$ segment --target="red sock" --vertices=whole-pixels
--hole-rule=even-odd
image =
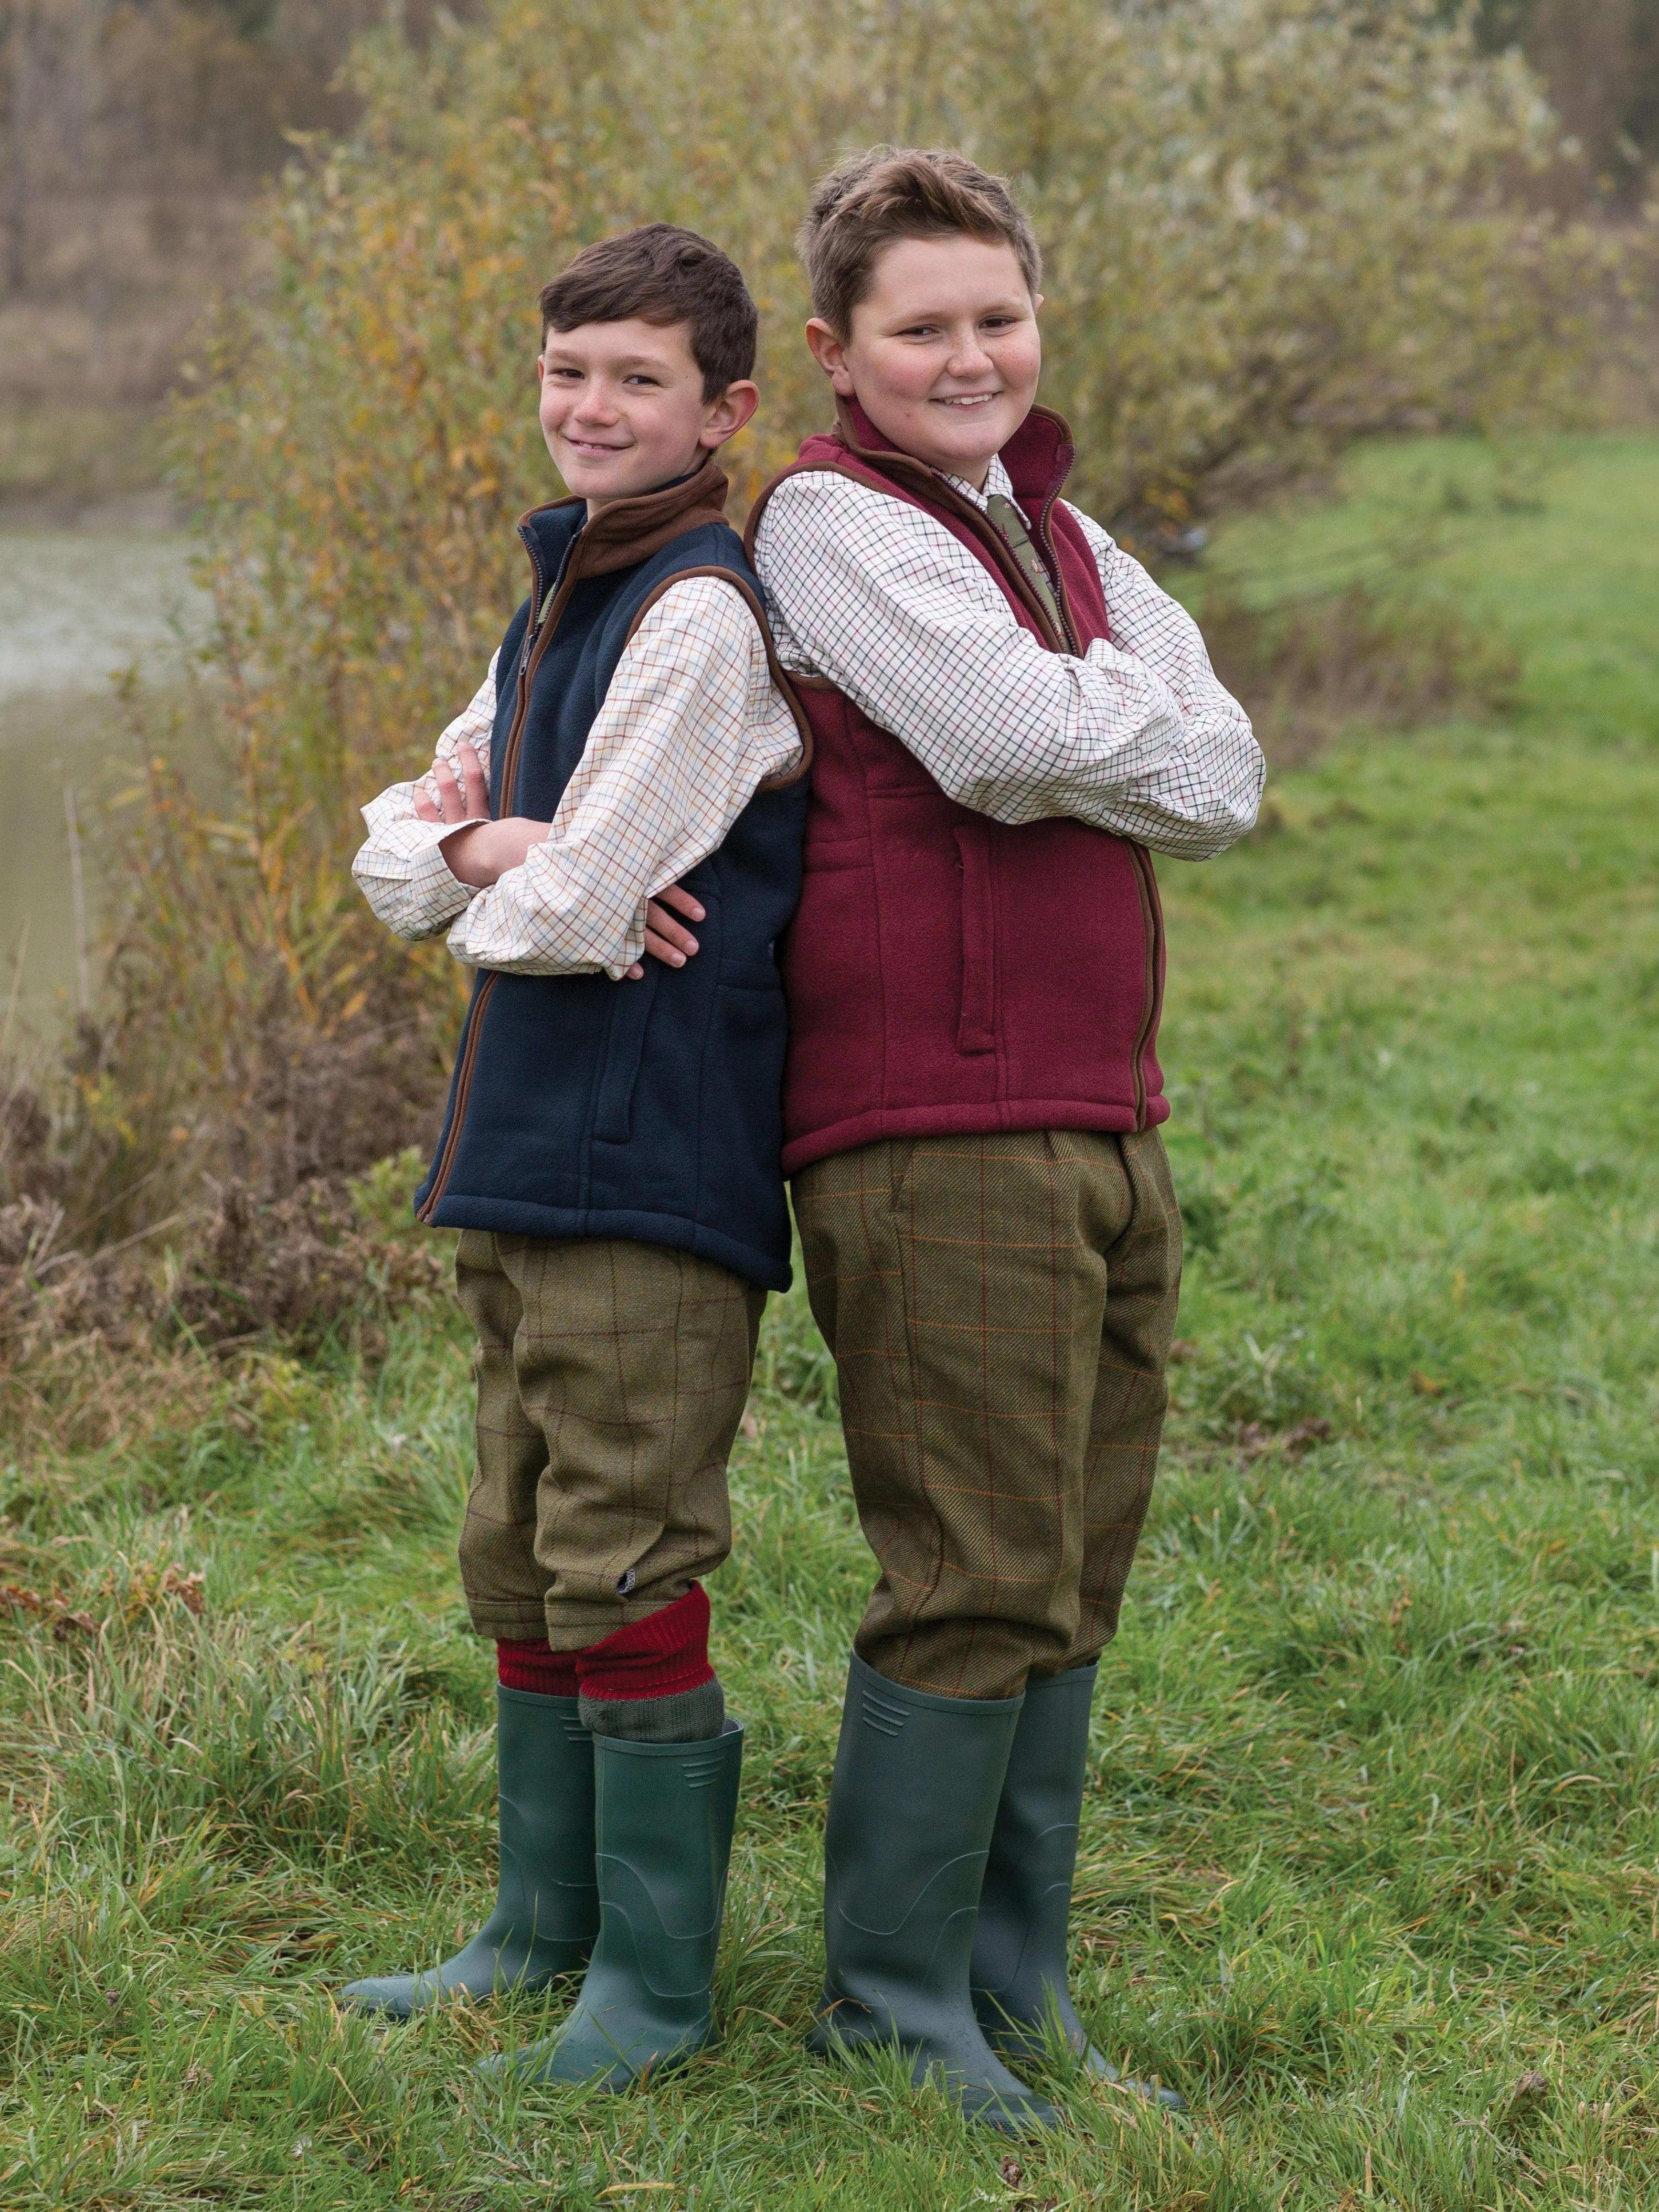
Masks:
[[[580,1693],[575,1654],[567,1651],[553,1652],[545,1636],[536,1639],[497,1639],[498,1679],[503,1686],[545,1696],[574,1698]]]
[[[711,1612],[706,1591],[695,1582],[684,1597],[636,1623],[616,1632],[596,1645],[572,1655],[581,1694],[588,1698],[630,1701],[657,1698],[696,1689],[714,1679],[707,1649]]]

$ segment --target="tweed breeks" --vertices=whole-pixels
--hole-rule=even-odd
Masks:
[[[672,1603],[725,1561],[732,1544],[726,1463],[746,1401],[764,1293],[717,1264],[679,1250],[616,1239],[551,1240],[467,1229],[457,1248],[457,1293],[477,1331],[477,1464],[459,1547],[464,1589],[474,1629],[494,1638],[545,1638],[556,1650],[584,1649]]]
[[[1163,1425],[1181,1265],[1181,1224],[1166,1156],[1156,1130],[1137,1135],[1054,1131],[882,1141],[811,1164],[792,1187],[813,1311],[836,1359],[853,1489],[881,1574],[854,1641],[860,1657],[890,1680],[943,1696],[998,1698],[1018,1693],[1030,1669],[1046,1675],[1090,1663],[1111,1636],[1150,1497]]]

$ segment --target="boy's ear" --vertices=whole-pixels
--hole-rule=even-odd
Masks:
[[[847,361],[847,344],[827,321],[815,315],[805,326],[807,344],[818,365],[830,376],[835,392],[842,398],[854,397],[854,385]]]
[[[759,404],[760,395],[757,385],[750,380],[740,380],[731,383],[711,405],[709,417],[700,434],[700,444],[712,451],[734,435],[751,420]]]

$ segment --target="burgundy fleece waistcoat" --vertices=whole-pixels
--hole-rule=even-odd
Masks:
[[[1066,817],[1008,827],[951,800],[909,750],[828,682],[795,679],[816,741],[801,901],[782,952],[791,1028],[784,1091],[784,1173],[879,1139],[1049,1128],[1139,1131],[1168,1118],[1155,1047],[1163,989],[1164,929],[1151,859],[1142,846]],[[838,431],[807,439],[790,471],[833,470],[932,515],[991,571],[1021,624],[1048,649],[1078,655],[1109,632],[1098,570],[1082,528],[1058,501],[1074,452],[1063,419],[1037,407],[1001,453],[1032,538],[1044,556],[1066,623],[1059,632],[994,524],[927,466],[890,448],[855,404],[842,408]],[[763,495],[749,520],[750,547],[762,510],[781,476]],[[970,727],[976,702],[964,696],[958,712]]]

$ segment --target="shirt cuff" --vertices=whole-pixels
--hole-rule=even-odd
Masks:
[[[356,857],[352,872],[376,912],[400,934],[417,940],[446,928],[478,896],[476,889],[459,881],[450,870],[440,842],[467,824],[403,820],[390,825]]]
[[[477,894],[475,887],[461,882],[451,870],[437,837],[410,854],[407,894],[412,902],[430,917],[434,925],[448,921],[465,909]],[[469,824],[428,824],[447,835]]]

